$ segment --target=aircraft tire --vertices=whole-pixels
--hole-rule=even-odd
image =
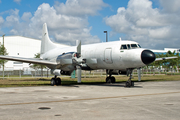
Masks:
[[[62,79],[58,78],[56,80],[56,85],[61,85],[61,80]]]
[[[112,83],[112,81],[111,77],[107,77],[106,79],[106,83]]]
[[[54,78],[52,78],[51,81],[51,86],[52,86],[56,85],[56,82]]]
[[[125,86],[126,87],[131,87],[131,85],[129,81],[126,81]]]
[[[114,83],[116,82],[116,80],[114,76],[111,77],[111,82]]]

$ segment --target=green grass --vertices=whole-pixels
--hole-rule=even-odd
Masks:
[[[7,78],[3,79],[0,79],[0,87],[18,87],[35,86],[50,86],[50,78],[45,78],[41,79],[37,78]],[[156,76],[150,75],[146,75],[144,74],[142,78],[141,76],[142,81],[141,79],[142,82],[153,81],[171,81],[180,80],[180,75],[154,75]],[[105,76],[89,76],[85,78],[80,79],[82,80],[82,83],[79,84],[100,84],[105,83]],[[73,79],[69,77],[62,77],[62,85],[74,85],[78,84],[77,82],[77,78],[73,78]],[[115,76],[116,80],[116,82],[124,82],[128,80],[128,77],[126,76]],[[138,77],[136,76],[131,80],[136,81],[138,81]]]

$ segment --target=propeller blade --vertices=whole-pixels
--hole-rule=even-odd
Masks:
[[[76,41],[77,49],[77,58],[80,58],[81,56],[81,41],[79,40]],[[81,83],[81,69],[80,65],[76,65],[77,71],[77,82],[80,83]],[[81,63],[80,61],[79,63]],[[77,61],[78,63],[78,60]],[[81,61],[82,61],[82,60],[81,59]]]
[[[77,82],[80,83],[81,83],[81,67],[80,66],[76,66],[77,70]]]
[[[77,49],[77,58],[81,57],[81,41],[79,40],[76,41]]]

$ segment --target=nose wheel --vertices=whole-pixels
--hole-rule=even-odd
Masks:
[[[133,69],[128,69],[127,72],[127,76],[131,76],[130,77],[128,80],[127,82],[126,80],[125,87],[134,87],[134,82],[130,79],[132,79],[132,73]]]
[[[129,79],[128,80],[127,82],[126,80],[125,87],[134,87],[134,82]]]

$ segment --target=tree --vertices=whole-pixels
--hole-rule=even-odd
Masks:
[[[44,65],[34,64],[30,66],[32,68],[36,70],[41,69],[41,78],[43,75],[43,69],[47,67]],[[40,53],[38,53],[34,55],[36,56],[33,58],[40,58]]]
[[[161,53],[163,54],[156,54],[156,58],[160,58],[167,57],[177,56],[179,58],[177,59],[173,59],[158,61],[156,61],[150,64],[152,66],[163,66],[165,68],[170,68],[170,66],[175,67],[175,66],[179,66],[180,62],[178,61],[180,61],[179,57],[179,53],[175,53],[175,51],[173,52],[169,51],[165,54]]]
[[[4,47],[5,46],[0,43],[0,55],[8,55],[6,48]],[[0,59],[0,65],[3,66],[7,61],[8,60],[4,60]]]

